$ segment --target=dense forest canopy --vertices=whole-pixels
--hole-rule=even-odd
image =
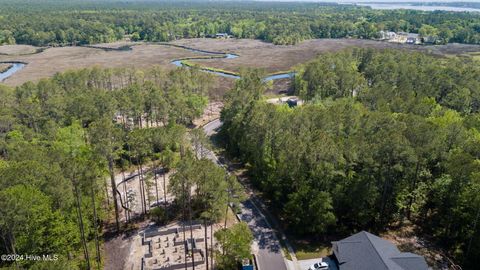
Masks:
[[[222,112],[222,135],[231,154],[242,159],[248,166],[256,184],[271,200],[293,233],[310,236],[345,234],[360,230],[380,231],[399,224],[414,224],[426,235],[430,235],[466,269],[476,269],[480,255],[480,232],[479,228],[480,208],[480,114],[480,69],[478,63],[467,60],[437,58],[423,54],[389,50],[384,51],[352,49],[335,53],[324,54],[301,67],[295,79],[295,92],[307,101],[303,106],[292,108],[266,103],[261,96],[266,86],[255,72],[248,74],[227,94],[225,108]]]
[[[434,38],[440,43],[454,42],[480,44],[480,13],[434,11],[430,12],[407,10],[373,10],[369,8],[327,3],[296,3],[207,1],[141,1],[127,2],[110,0],[98,1],[66,1],[51,0],[29,1],[0,0],[0,44],[28,44],[40,46],[53,45],[88,44],[113,41],[122,39],[127,35],[133,40],[158,41],[169,41],[181,38],[193,38],[210,36],[219,33],[227,33],[239,38],[261,39],[276,44],[294,44],[306,39],[319,38],[346,38],[351,37],[368,39],[377,38],[380,30],[411,32]]]
[[[124,211],[116,203],[115,191],[111,194],[106,182],[107,175],[113,176],[115,167],[123,171],[130,166],[140,166],[149,161],[157,161],[162,157],[162,166],[170,168],[179,155],[179,149],[188,125],[202,113],[208,101],[207,90],[211,85],[211,76],[200,71],[183,69],[168,71],[156,67],[146,70],[93,68],[62,73],[36,83],[27,83],[14,89],[0,85],[0,254],[58,255],[58,261],[38,261],[23,259],[16,262],[7,259],[0,261],[0,267],[16,265],[22,268],[33,269],[87,269],[86,263],[95,261],[100,263],[99,243],[105,224],[112,220],[113,204],[118,222],[118,211]]]

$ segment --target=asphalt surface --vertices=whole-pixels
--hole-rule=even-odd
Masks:
[[[287,270],[287,267],[281,251],[281,246],[279,240],[277,239],[273,230],[269,225],[264,216],[256,206],[252,199],[249,198],[241,204],[241,214],[239,215],[242,221],[246,222],[252,231],[254,238],[254,245],[256,248],[257,262],[259,266],[260,270]],[[212,136],[222,124],[218,119],[205,125],[203,128],[207,136]],[[205,156],[221,166],[223,166],[212,151],[208,151]]]
[[[333,260],[328,257],[322,257],[324,258],[320,258],[305,260],[301,260],[299,261],[300,269],[305,270],[309,269],[309,267],[316,263],[321,262],[327,262],[328,266],[329,264],[328,270],[338,270],[338,268],[336,264]]]

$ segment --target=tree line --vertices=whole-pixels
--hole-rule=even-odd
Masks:
[[[120,218],[123,211],[128,220],[132,212],[115,183],[115,173],[138,168],[141,174],[142,199],[140,203],[144,206],[160,194],[148,194],[146,163],[158,170],[170,170],[180,158],[183,139],[192,120],[202,114],[208,100],[206,91],[211,82],[211,76],[202,72],[190,69],[181,69],[165,71],[155,67],[144,71],[133,69],[109,69],[93,68],[61,73],[50,79],[44,79],[36,83],[29,82],[15,88],[0,86],[0,217],[0,254],[43,254],[58,255],[60,260],[53,262],[25,260],[15,262],[2,260],[0,266],[11,266],[34,269],[81,269],[102,268],[101,243],[105,229],[116,231],[123,228]]]
[[[326,234],[344,235],[361,230],[381,231],[404,224],[413,224],[425,235],[429,235],[466,269],[475,269],[480,255],[480,166],[479,138],[480,132],[479,110],[480,70],[477,62],[456,58],[438,58],[418,53],[388,50],[353,49],[334,53],[323,54],[299,68],[294,84],[296,93],[306,101],[305,105],[293,108],[266,103],[261,96],[266,86],[256,71],[248,71],[226,97],[226,104],[221,116],[223,123],[221,134],[229,153],[245,162],[250,170],[254,182],[272,202],[281,218],[292,233],[321,239]]]
[[[69,1],[69,3],[45,0],[39,1],[22,1],[2,0],[0,22],[0,44],[29,44],[39,46],[55,46],[109,42],[120,40],[127,36],[132,40],[157,41],[169,41],[182,38],[193,38],[213,36],[217,33],[227,33],[239,38],[261,39],[276,44],[295,44],[306,39],[319,38],[356,38],[373,39],[379,37],[379,31],[399,31],[419,33],[424,36],[439,43],[454,42],[480,44],[480,15],[474,13],[437,11],[433,12],[406,10],[374,10],[364,7],[323,3],[312,3],[212,2],[185,1],[165,2],[143,2],[127,3],[112,1]]]

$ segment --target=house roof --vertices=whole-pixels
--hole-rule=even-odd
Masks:
[[[396,246],[392,243],[379,237],[364,231],[361,232],[339,241],[333,242],[333,251],[339,263],[339,270],[427,270],[429,269],[424,258],[416,254],[400,252]]]

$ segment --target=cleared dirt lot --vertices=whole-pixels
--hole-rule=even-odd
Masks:
[[[185,49],[150,43],[117,42],[113,43],[92,45],[97,48],[77,47],[54,47],[35,53],[38,48],[23,45],[5,46],[0,46],[0,61],[20,61],[28,63],[26,67],[9,78],[3,83],[13,86],[29,81],[36,81],[62,71],[98,65],[104,67],[130,67],[145,68],[155,65],[159,65],[169,69],[175,66],[169,63],[175,59],[189,57],[197,57],[202,55]],[[351,47],[376,48],[391,48],[420,51],[439,55],[446,54],[463,54],[471,52],[480,52],[480,46],[453,44],[438,46],[425,46],[398,44],[368,40],[346,39],[325,39],[309,40],[293,46],[279,46],[257,40],[237,39],[220,40],[216,39],[186,39],[172,42],[172,44],[185,46],[204,50],[234,53],[241,56],[234,59],[221,59],[193,60],[198,64],[237,72],[243,67],[250,67],[263,68],[270,73],[290,70],[296,65],[303,63],[324,52],[335,51]],[[221,96],[223,90],[230,88],[233,83],[232,79],[219,78],[216,84],[218,96]],[[288,83],[282,82],[274,82],[281,85],[282,90],[288,89]],[[132,46],[132,50],[110,50],[124,47],[127,45]],[[110,48],[106,50],[101,48]]]

